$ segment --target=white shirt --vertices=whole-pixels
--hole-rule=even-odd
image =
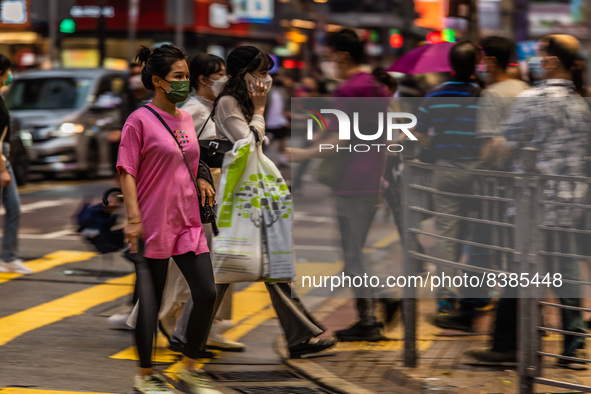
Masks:
[[[201,96],[195,95],[197,96],[192,96],[183,104],[181,108],[186,111],[192,116],[196,133],[199,140],[212,140],[216,139],[216,127],[214,122],[210,119],[207,121],[213,109],[213,101],[207,99]],[[200,133],[206,121],[208,122],[200,135]]]
[[[215,112],[215,123],[217,127],[217,138],[224,140],[228,140],[234,143],[249,136],[251,132],[250,127],[254,128],[258,134],[261,142],[265,134],[265,121],[263,116],[257,114],[253,115],[251,122],[247,123],[246,119],[237,101],[233,96],[228,95],[222,97],[218,102]]]

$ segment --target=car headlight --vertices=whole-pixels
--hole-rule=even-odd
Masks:
[[[27,147],[31,147],[32,145],[33,140],[31,132],[28,130],[21,130],[20,133],[20,138],[23,144],[23,146]]]
[[[84,126],[80,124],[70,123],[64,123],[60,126],[59,130],[59,134],[66,136],[84,132]]]

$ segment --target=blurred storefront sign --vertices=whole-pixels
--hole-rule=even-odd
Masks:
[[[490,31],[495,31],[502,30],[502,18],[501,11],[502,9],[501,4],[501,0],[478,0],[478,18],[479,26],[481,30]]]
[[[404,22],[403,18],[395,14],[373,13],[330,13],[330,19],[340,24],[354,28],[359,27],[369,28],[373,27],[378,28],[398,28],[402,27]]]
[[[415,25],[419,27],[436,30],[440,30],[444,28],[444,16],[445,14],[446,2],[442,0],[415,0],[415,11],[420,15],[415,21]]]
[[[229,11],[227,6],[223,4],[211,4],[209,8],[209,25],[215,28],[226,29],[230,26],[229,15]]]
[[[576,0],[564,1],[557,0],[553,1],[532,0],[529,5],[528,19],[530,36],[537,37],[549,34],[570,34],[576,37],[584,39],[588,38],[590,31],[588,21],[585,21],[585,15],[583,12],[583,2]]]
[[[274,18],[274,0],[232,0],[233,14],[237,21],[243,23],[268,23]]]

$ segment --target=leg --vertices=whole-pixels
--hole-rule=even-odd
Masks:
[[[369,268],[365,262],[362,250],[365,244],[374,217],[377,211],[377,200],[372,197],[336,197],[336,205],[345,264],[344,273],[349,276],[362,276],[365,274],[371,275]],[[376,320],[374,315],[371,289],[359,288],[355,288],[355,297],[359,299],[365,298],[365,301],[358,300],[357,304],[358,318],[360,323],[364,325],[371,326],[376,324]]]
[[[162,294],[165,285],[168,265],[168,259],[147,259],[146,263],[136,264],[136,272],[139,297],[139,306],[136,327],[134,332],[140,363],[140,367],[142,369],[142,375],[151,374],[151,356],[153,340],[156,330],[158,312],[160,308]]]
[[[168,338],[174,329],[175,329],[177,321],[185,304],[190,297],[190,291],[186,281],[176,264],[168,262],[168,271],[166,285],[164,291],[161,307],[159,313],[159,320],[161,328],[165,331],[165,334]]]
[[[453,192],[465,192],[469,185],[469,175],[452,173],[441,170],[436,173],[435,188],[440,191]],[[434,199],[436,212],[454,215],[462,215],[464,209],[465,201],[457,197],[438,194],[436,194]],[[436,216],[436,222],[437,234],[443,236],[457,239],[460,235],[462,222],[458,218],[452,217]],[[459,259],[459,249],[458,245],[455,241],[439,240],[436,249],[436,257],[457,263]],[[438,293],[438,298],[443,299],[451,299],[457,297],[457,291],[449,287],[441,287]],[[456,270],[445,267],[438,267],[439,273],[451,276],[455,275]],[[453,303],[448,301],[451,305],[444,306],[453,308]]]
[[[309,314],[299,299],[300,298],[292,298],[292,289],[290,283],[265,283],[267,289],[270,295],[273,306],[277,314],[278,318],[283,330],[289,347],[293,346],[317,336],[324,332]]]
[[[4,223],[4,232],[2,246],[2,260],[5,262],[11,262],[17,259],[19,222],[20,218],[20,203],[15,176],[9,161],[6,164],[12,180],[10,185],[6,188],[2,188],[2,197],[6,212]]]
[[[187,328],[193,307],[193,301],[190,296],[185,305],[177,322],[176,328],[173,333],[173,337],[186,344],[187,338]],[[225,295],[230,284],[226,283],[220,283],[215,285],[216,287],[216,300],[214,306],[214,317],[217,310],[218,310],[223,298]]]
[[[287,283],[265,283],[281,325],[285,335],[291,358],[298,358],[307,354],[316,353],[334,346],[336,340],[332,339],[319,339],[315,337],[323,333],[323,329],[308,312],[298,297],[294,295],[291,284]]]
[[[191,252],[185,254],[173,257],[176,263],[183,274],[191,290],[191,296],[193,303],[187,326],[187,345],[184,354],[188,359],[194,359],[198,358],[204,354],[207,337],[213,319],[216,296],[216,291],[212,265],[210,258],[209,253],[197,255]]]
[[[506,298],[513,296],[510,294],[504,294],[502,298],[499,300],[494,328],[492,350],[496,352],[515,352],[517,348],[517,305],[518,303],[516,298]]]

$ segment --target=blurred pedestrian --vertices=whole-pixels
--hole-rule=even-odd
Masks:
[[[189,334],[184,352],[184,369],[178,376],[180,383],[199,393],[218,393],[209,387],[205,374],[196,368],[196,359],[209,356],[204,347],[212,320],[216,292],[212,266],[198,207],[207,195],[213,203],[214,194],[213,187],[204,179],[197,180],[202,198],[200,202],[183,155],[179,150],[180,143],[194,172],[198,174],[199,150],[192,118],[188,113],[175,107],[176,103],[186,100],[190,90],[189,71],[185,54],[179,49],[170,45],[164,45],[151,52],[146,46],[139,49],[137,59],[143,64],[142,81],[146,88],[154,91],[154,98],[148,105],[133,112],[128,118],[123,129],[117,166],[121,176],[121,183],[128,219],[124,232],[132,255],[143,251],[143,258],[135,264],[140,296],[136,328],[134,332],[139,358],[139,375],[135,377],[135,390],[146,393],[161,392],[173,393],[170,387],[153,369],[151,357],[153,341],[170,257],[174,260],[188,282],[194,303],[187,330]],[[163,122],[174,132],[174,136],[170,134]],[[163,118],[162,123],[155,114]],[[144,247],[139,244],[143,239]]]
[[[503,123],[501,131],[504,138],[499,138],[491,148],[495,156],[512,156],[512,170],[520,173],[524,165],[518,155],[519,148],[530,147],[538,150],[536,170],[545,175],[585,176],[587,151],[591,134],[591,112],[586,102],[581,99],[572,80],[580,45],[578,40],[568,35],[551,35],[540,40],[539,58],[536,62],[540,64],[540,81],[534,88],[521,92]],[[579,280],[578,263],[575,259],[563,255],[575,253],[563,228],[572,228],[576,225],[577,215],[571,205],[575,202],[577,192],[575,183],[568,181],[545,181],[543,185],[544,202],[558,202],[562,205],[544,204],[541,222],[549,230],[544,232],[543,244],[548,252],[564,254],[560,256],[548,257],[545,269],[551,273],[561,272],[562,279]],[[516,359],[517,341],[517,288],[508,287],[499,303],[493,338],[492,347],[467,352],[479,360],[494,361],[512,361]],[[562,329],[580,334],[576,335],[565,334],[562,356],[586,358],[584,348],[587,329],[580,310],[567,308],[581,306],[581,299],[577,296],[579,289],[574,283],[553,288],[566,308],[562,308]],[[587,369],[576,361],[559,358],[557,366],[576,370]]]
[[[492,36],[484,38],[481,42],[481,46],[484,56],[477,70],[478,77],[487,86],[479,95],[476,128],[476,136],[480,142],[481,146],[480,154],[481,168],[502,170],[507,168],[503,161],[490,156],[488,147],[492,144],[494,139],[500,138],[501,124],[518,94],[530,87],[525,82],[512,78],[508,70],[510,61],[515,55],[515,45],[511,40],[503,37]],[[460,293],[457,310],[438,316],[435,320],[435,324],[442,328],[456,329],[466,331],[472,331],[472,324],[475,317],[479,312],[489,308],[490,298],[483,292],[464,289]],[[491,269],[491,254],[489,249],[470,245],[464,245],[461,259],[468,265]],[[490,225],[479,223],[470,223],[468,233],[467,240],[477,243],[490,245],[492,237]],[[480,207],[472,207],[472,216],[485,219],[480,211]]]
[[[0,97],[0,180],[2,202],[5,208],[4,227],[2,241],[2,252],[0,266],[0,272],[9,272],[27,274],[31,274],[32,270],[28,267],[24,265],[22,260],[18,258],[18,236],[20,217],[20,203],[16,180],[11,164],[8,160],[10,147],[9,143],[11,131],[11,126],[10,115],[2,97]],[[9,86],[12,81],[11,61],[5,55],[0,55],[0,86]]]
[[[398,89],[398,85],[396,79],[389,74],[382,68],[378,67],[373,70],[372,74],[376,79],[376,80],[387,88],[390,96],[394,97]]]
[[[264,114],[267,94],[272,84],[272,79],[268,72],[274,64],[269,55],[252,46],[240,46],[231,52],[227,58],[227,71],[230,79],[214,103],[214,118],[217,127],[218,137],[234,143],[248,137],[254,132],[259,141],[263,141],[265,134],[265,125]],[[319,352],[333,346],[335,342],[333,339],[320,339],[316,337],[325,332],[308,312],[299,299],[295,297],[290,283],[265,283],[286,339],[291,358],[298,358],[307,354]],[[228,288],[228,284],[218,284],[218,297],[222,297]]]
[[[224,61],[220,57],[210,54],[198,54],[191,60],[189,68],[191,79],[191,84],[194,92],[180,108],[191,114],[201,148],[201,156],[207,155],[208,141],[217,140],[215,123],[211,118],[213,107],[213,103],[225,85],[228,79]],[[159,318],[160,328],[169,339],[173,348],[182,347],[186,340],[186,327],[193,305],[188,286],[176,264],[169,264],[168,277]],[[210,331],[206,346],[210,349],[226,351],[242,351],[246,348],[242,343],[231,340],[223,335],[223,331],[231,327],[233,285],[230,286],[223,299]],[[211,172],[215,188],[217,188],[221,174],[221,168],[211,165]],[[212,224],[204,224],[208,245],[210,249],[213,235]]]
[[[366,275],[371,271],[363,255],[363,250],[380,201],[386,156],[384,151],[380,153],[347,154],[334,173],[329,175],[332,180],[331,185],[335,200],[345,264],[344,274],[353,277]],[[328,44],[336,69],[336,77],[343,81],[333,92],[333,97],[390,97],[389,93],[376,79],[372,74],[362,71],[360,67],[365,59],[364,44],[353,30],[343,29],[332,36]],[[400,307],[400,300],[375,295],[370,288],[358,287],[354,288],[357,313],[357,319],[350,327],[335,331],[339,341],[378,341],[384,339],[382,333],[383,323],[391,323]],[[315,157],[325,157],[316,145],[309,148],[291,150],[292,161],[302,161]],[[374,298],[378,298],[383,304],[385,312],[384,322],[378,321],[374,312]],[[329,132],[327,138],[317,143],[338,144],[338,132]],[[351,144],[363,142],[352,136]]]
[[[427,147],[421,160],[436,163],[438,166],[471,169],[479,168],[479,154],[480,142],[476,139],[475,124],[477,106],[475,100],[482,91],[475,78],[476,66],[481,62],[481,50],[471,41],[460,41],[452,47],[449,56],[454,74],[453,78],[428,92],[427,98],[420,109],[419,124],[415,131],[420,143]],[[468,205],[463,199],[445,194],[436,194],[434,198],[435,211],[441,214],[436,217],[437,234],[447,238],[438,240],[435,257],[454,262],[459,262],[461,249],[457,242],[448,238],[457,239],[466,233],[465,223],[457,217],[466,215]],[[470,174],[449,172],[442,169],[436,172],[434,188],[439,191],[457,193],[464,193],[470,189],[471,178]],[[455,299],[459,296],[456,288],[447,286],[438,289],[437,319],[445,318],[456,311]],[[448,268],[438,267],[441,272],[452,277],[455,270]]]
[[[515,55],[515,45],[509,38],[492,36],[483,39],[481,45],[484,55],[483,61],[479,67],[479,78],[488,85],[481,93],[483,99],[479,101],[481,108],[478,112],[477,119],[477,135],[481,140],[481,149],[480,160],[489,165],[491,169],[506,169],[502,164],[494,163],[495,158],[490,157],[489,145],[494,144],[495,139],[502,138],[500,127],[502,121],[514,102],[514,97],[530,87],[526,83],[511,76],[509,72],[511,58]]]
[[[273,89],[268,92],[267,97],[267,102],[264,115],[265,119],[266,133],[269,134],[273,141],[277,141],[278,149],[278,164],[283,167],[289,165],[285,154],[286,144],[286,140],[290,135],[290,119],[291,108],[286,104],[290,102],[290,98],[287,88],[283,86],[283,77],[277,73],[272,76],[273,80]]]

